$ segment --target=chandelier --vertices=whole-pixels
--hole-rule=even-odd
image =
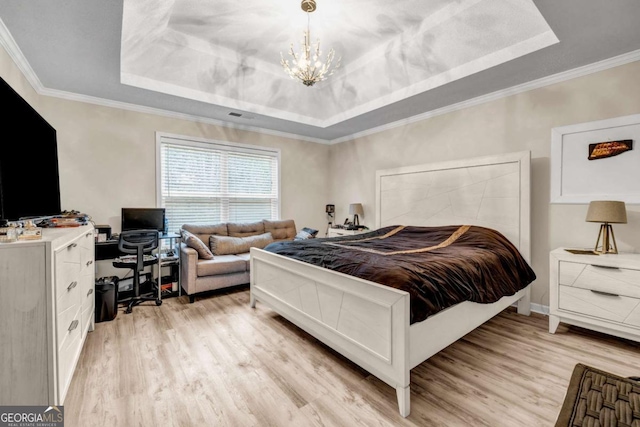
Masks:
[[[295,52],[293,42],[290,47],[289,54],[292,58],[291,63],[284,56],[281,51],[281,64],[288,75],[293,79],[297,79],[307,86],[312,86],[316,83],[324,80],[340,67],[341,58],[339,58],[335,67],[331,70],[331,66],[335,56],[335,49],[330,49],[325,62],[322,62],[321,57],[320,43],[319,39],[315,44],[311,44],[311,37],[309,28],[310,14],[316,10],[316,0],[302,0],[301,5],[302,10],[307,13],[307,29],[304,33],[303,44],[299,53]]]

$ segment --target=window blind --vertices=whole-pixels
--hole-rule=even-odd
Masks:
[[[161,206],[165,208],[169,230],[174,232],[180,229],[183,224],[198,224],[203,225],[224,222],[247,222],[279,218],[279,152],[263,149],[235,145],[187,141],[174,138],[160,138],[160,168],[159,191]]]

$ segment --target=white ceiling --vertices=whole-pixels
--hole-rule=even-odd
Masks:
[[[456,108],[533,87],[640,59],[640,0],[510,0],[469,2],[465,0],[392,1],[318,0],[318,11],[311,16],[311,32],[342,55],[345,66],[327,81],[310,88],[289,79],[278,65],[280,51],[286,52],[290,41],[298,41],[306,22],[297,0],[231,2],[219,0],[137,0],[143,16],[137,27],[127,24],[129,0],[26,0],[0,2],[0,41],[41,94],[242,128],[318,142],[339,141]],[[357,77],[357,66],[365,63],[359,53],[383,45],[371,64],[372,78]],[[130,72],[129,79],[139,82],[139,87],[121,82],[123,72]],[[552,41],[547,23],[560,42],[534,50]],[[520,46],[516,41],[529,37],[534,46]],[[439,15],[448,21],[428,28]],[[242,113],[242,117],[229,116],[230,111]],[[492,54],[501,44],[509,47]],[[464,11],[460,14],[451,13],[457,8]],[[129,43],[138,39],[139,47]]]
[[[558,39],[531,0],[403,0],[391,2],[383,0],[318,0],[318,9],[310,15],[312,39],[320,38],[325,51],[332,46],[342,58],[342,67],[328,80],[309,87],[290,79],[279,64],[280,52],[286,54],[290,43],[295,41],[297,50],[309,17],[301,10],[299,0],[271,2],[248,0],[241,2],[230,0],[124,0],[121,53],[121,82],[128,85],[267,116],[325,128],[495,66],[557,43]]]

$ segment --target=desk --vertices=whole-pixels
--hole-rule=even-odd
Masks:
[[[180,262],[179,251],[179,246],[181,235],[176,233],[159,233],[159,246],[156,254],[158,259],[156,263],[153,264],[157,266],[157,272],[156,276],[158,287],[159,298],[161,298],[162,275],[161,270],[163,266],[168,267],[176,266],[178,273],[178,296],[181,296],[181,283],[179,263]],[[105,260],[114,260],[123,254],[118,249],[118,239],[113,239],[103,242],[95,242],[95,257],[96,261]],[[161,257],[160,249],[162,241],[168,241],[169,245],[177,256],[174,260]]]

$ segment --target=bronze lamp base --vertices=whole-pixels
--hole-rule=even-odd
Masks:
[[[598,239],[596,243],[594,251],[601,254],[618,254],[617,246],[612,226],[610,223],[602,223],[600,229]],[[600,246],[600,241],[602,238],[602,246]]]

